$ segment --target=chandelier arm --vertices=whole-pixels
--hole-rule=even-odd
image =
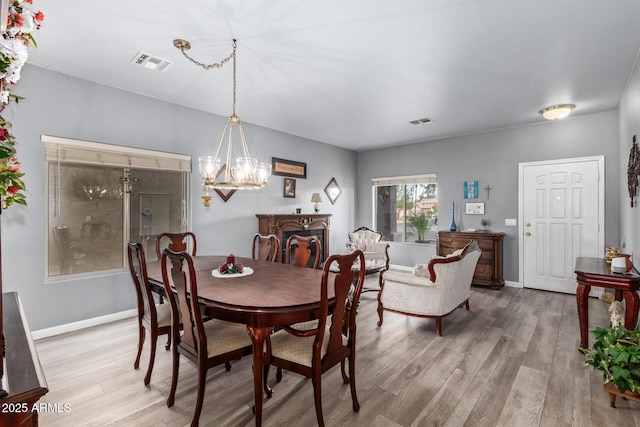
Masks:
[[[224,128],[220,138],[218,146],[214,157],[217,158],[219,157],[219,153],[225,136],[229,125],[229,118],[227,118],[227,120],[225,122]]]
[[[239,128],[241,137],[244,154],[245,157],[249,158],[251,157],[249,151],[244,132],[244,127],[242,122],[238,121]]]
[[[227,151],[227,167],[225,175],[225,180],[226,182],[230,182],[232,177],[230,176],[231,174],[231,166],[233,143],[233,134],[235,122],[232,122],[231,127],[230,125],[229,131]]]

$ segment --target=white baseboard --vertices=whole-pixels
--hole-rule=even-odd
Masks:
[[[33,331],[31,333],[33,340],[41,339],[86,328],[111,322],[131,317],[137,316],[137,309],[133,309],[97,317],[69,323],[49,328]]]
[[[505,282],[504,286],[509,287],[521,288],[523,287],[519,282],[509,281],[505,281]]]

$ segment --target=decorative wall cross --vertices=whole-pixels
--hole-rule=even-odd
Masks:
[[[483,189],[487,191],[487,199],[491,198],[490,197],[490,192],[492,189],[493,188],[489,185],[488,185]]]

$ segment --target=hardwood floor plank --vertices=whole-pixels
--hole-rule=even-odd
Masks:
[[[521,365],[499,419],[496,425],[508,427],[515,426],[538,426],[540,423],[548,379],[548,373],[522,365]]]
[[[356,382],[361,408],[359,413],[353,412],[349,387],[343,384],[338,366],[323,376],[323,408],[327,426],[485,426],[508,425],[573,426],[577,427],[611,425],[618,427],[640,425],[640,404],[618,398],[618,409],[610,408],[608,396],[603,392],[601,375],[589,367],[583,366],[584,356],[578,352],[579,334],[575,296],[523,289],[507,288],[496,290],[472,287],[470,312],[460,308],[443,320],[443,337],[436,337],[434,320],[385,313],[383,327],[377,327],[377,292],[363,293],[358,311]],[[41,426],[187,426],[192,419],[197,380],[195,367],[182,357],[175,405],[170,409],[166,405],[171,373],[171,353],[164,350],[165,337],[159,339],[154,371],[149,388],[143,385],[149,354],[149,341],[143,348],[140,370],[133,369],[137,343],[137,326],[133,318],[36,341],[36,345],[50,390],[41,401],[70,405],[70,412],[44,412],[39,415]],[[254,426],[251,358],[246,357],[233,363],[229,373],[221,368],[209,370],[200,426]],[[316,424],[312,382],[285,370],[282,382],[276,384],[273,367],[268,380],[275,390],[271,400],[264,397],[263,426],[304,426]],[[589,328],[609,325],[607,306],[597,299],[589,298]],[[368,278],[371,287],[377,287],[377,277]]]

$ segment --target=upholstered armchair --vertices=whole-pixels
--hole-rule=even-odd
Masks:
[[[436,331],[438,336],[442,336],[441,319],[463,305],[469,310],[470,288],[476,266],[481,253],[476,241],[471,241],[468,245],[447,256],[437,256],[431,259],[428,264],[418,264],[413,272],[387,271],[382,273],[381,286],[378,296],[378,313],[379,317],[378,326],[383,324],[383,312],[388,311],[413,316],[436,319]]]
[[[347,247],[350,252],[352,252],[358,249],[362,251],[366,261],[371,260],[379,260],[385,263],[385,267],[383,270],[388,270],[389,266],[389,261],[388,250],[389,246],[388,242],[381,241],[383,236],[381,232],[374,231],[366,227],[360,227],[360,228],[348,234],[349,241],[347,243]]]

